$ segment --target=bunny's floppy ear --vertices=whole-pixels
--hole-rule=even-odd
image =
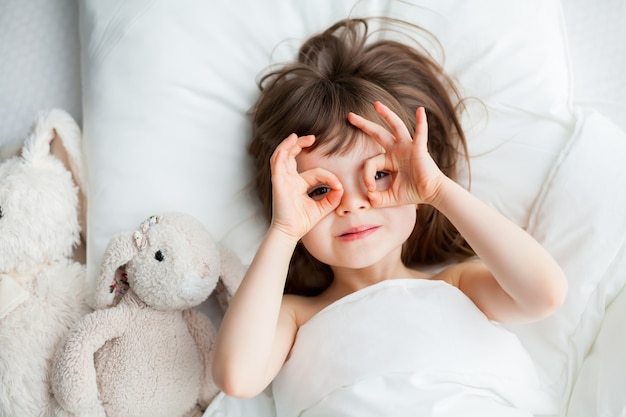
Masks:
[[[58,109],[54,109],[39,113],[32,132],[26,140],[21,154],[25,160],[33,163],[52,154],[63,162],[81,191],[85,191],[84,171],[82,153],[81,131],[74,119],[65,111]]]
[[[58,109],[54,109],[44,114],[40,117],[45,121],[44,124],[48,129],[52,126],[54,134],[50,147],[51,154],[57,157],[65,166],[71,174],[74,182],[78,188],[79,208],[79,220],[81,240],[81,244],[75,253],[76,260],[81,261],[85,260],[86,225],[87,207],[87,183],[85,178],[85,174],[82,149],[82,136],[80,128],[72,117],[67,113]],[[76,252],[81,253],[78,256]]]
[[[216,291],[220,306],[225,312],[233,296],[240,284],[246,271],[244,266],[236,254],[226,247],[220,245],[221,264],[220,273],[220,277]]]
[[[51,155],[59,160],[71,174],[74,182],[78,189],[79,209],[79,220],[81,239],[85,242],[87,202],[85,197],[87,194],[82,153],[82,137],[80,128],[72,117],[65,111],[58,109],[54,109],[39,113],[32,132],[26,140],[22,149],[22,156],[25,162],[35,164],[42,160],[46,160]],[[82,261],[85,255],[80,255]]]
[[[132,233],[124,233],[115,236],[110,240],[104,253],[99,275],[97,279],[93,309],[102,309],[114,305],[125,289],[124,283],[117,274],[119,269],[130,261],[137,254],[137,247],[134,241]]]

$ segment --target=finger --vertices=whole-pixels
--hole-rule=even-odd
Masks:
[[[289,149],[293,147],[296,144],[298,137],[294,132],[287,137],[278,145],[276,149],[278,150],[283,149]]]
[[[386,159],[385,154],[380,154],[366,160],[364,164],[363,173],[363,179],[366,187],[368,191],[376,191],[377,189],[376,179],[375,179],[377,172],[387,169],[386,163]]]
[[[385,128],[355,113],[351,112],[348,115],[348,121],[353,125],[369,136],[373,137],[378,143],[386,149],[392,146],[395,141],[394,136]]]
[[[377,173],[381,171],[393,171],[389,165],[388,167],[388,160],[385,154],[379,154],[365,161],[363,170],[364,172],[364,180],[367,190],[368,198],[372,207],[378,207],[392,205],[392,198],[391,187],[386,187],[383,189],[379,189],[379,185],[375,178]],[[390,179],[386,179],[386,181],[391,181]]]
[[[315,168],[305,171],[300,174],[310,188],[318,184],[324,184],[330,187],[331,191],[325,194],[321,199],[314,201],[311,198],[310,202],[316,205],[322,214],[325,215],[337,207],[340,203],[343,193],[343,188],[342,184],[336,176],[331,172],[321,168]]]
[[[398,205],[398,201],[394,196],[391,189],[381,190],[368,190],[367,194],[371,206],[375,208],[384,207],[394,206]]]
[[[428,134],[428,126],[426,113],[425,108],[420,106],[416,111],[416,129],[414,138],[416,145],[420,147],[427,148]]]
[[[277,148],[272,156],[270,161],[270,165],[272,177],[272,184],[279,180],[286,178],[290,171],[289,164],[289,151],[283,148],[281,149]]]
[[[388,123],[395,135],[396,140],[406,140],[411,141],[411,137],[409,132],[406,126],[402,121],[399,116],[390,109],[385,105],[378,101],[374,103],[374,107],[377,113]]]
[[[274,153],[278,153],[282,150],[288,150],[289,154],[295,157],[301,152],[303,148],[311,146],[315,140],[315,135],[308,135],[299,137],[294,133],[292,133],[279,144],[275,149]]]
[[[310,135],[299,137],[294,133],[292,133],[279,144],[270,159],[271,168],[277,172],[285,173],[288,171],[287,167],[295,170],[296,166],[295,157],[300,154],[303,148],[311,146],[315,140],[315,135]]]
[[[338,190],[333,189],[332,191],[327,194],[323,199],[317,202],[318,203],[323,215],[327,214],[338,207],[341,201],[344,191],[343,189],[336,189]]]
[[[377,208],[383,206],[383,197],[382,192],[376,190],[372,190],[372,191],[368,190],[368,197],[370,204],[373,208]]]
[[[342,190],[343,188],[342,183],[339,181],[338,177],[331,172],[322,168],[313,168],[302,172],[300,175],[305,181],[309,188],[319,184],[324,184],[329,186],[333,190]]]
[[[272,155],[270,159],[270,163],[272,167],[275,166],[278,161],[285,158],[285,154],[289,148],[293,146],[293,145],[297,139],[297,135],[291,134],[286,138],[277,146]]]
[[[283,147],[288,150],[289,156],[294,158],[301,153],[303,149],[310,146],[314,143],[315,139],[315,135],[309,135],[298,137],[295,133],[291,133],[276,149]]]
[[[396,197],[391,189],[381,190],[368,191],[368,197],[371,206],[375,208],[386,207],[390,207],[397,206],[403,204]]]
[[[305,148],[310,147],[315,141],[315,136],[313,135],[305,135],[307,136],[302,136],[297,138],[296,145],[298,145],[293,147],[294,152],[298,152],[294,155],[294,158],[298,154]]]

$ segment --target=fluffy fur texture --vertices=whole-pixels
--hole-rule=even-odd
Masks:
[[[0,415],[4,417],[49,416],[63,416],[51,394],[49,377],[52,358],[62,340],[76,322],[91,311],[86,302],[85,267],[71,259],[75,246],[80,242],[79,207],[79,188],[82,184],[81,136],[79,128],[71,116],[59,109],[40,114],[31,134],[24,143],[20,154],[9,157],[0,164],[0,288],[2,295],[0,322]],[[52,139],[65,148],[67,166],[50,153]]]
[[[35,266],[51,263],[71,258],[75,246],[80,242],[79,209],[79,187],[83,187],[80,129],[70,115],[60,110],[41,113],[31,134],[25,141],[21,153],[6,160],[0,166],[0,205],[2,212],[2,229],[0,259],[0,272],[14,271],[20,273],[28,272]],[[69,156],[68,167],[50,153],[51,142],[55,137],[62,142]]]
[[[70,334],[55,360],[52,389],[64,409],[76,416],[139,417],[176,417],[200,415],[218,391],[211,379],[211,361],[215,330],[208,317],[192,308],[205,300],[215,289],[220,278],[229,283],[238,282],[242,276],[238,259],[215,243],[200,221],[184,213],[169,213],[143,223],[136,232],[123,233],[112,238],[105,252],[96,289],[96,304],[100,309],[86,316]],[[112,285],[125,293],[116,297],[109,292]],[[125,283],[120,279],[119,268],[124,268]],[[238,273],[236,277],[223,275],[224,271]]]

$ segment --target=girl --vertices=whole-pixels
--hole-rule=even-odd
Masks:
[[[506,372],[501,377],[517,381],[513,392],[523,386],[541,392],[537,380],[526,368],[532,365],[512,335],[491,322],[527,322],[541,319],[556,309],[566,296],[566,280],[559,266],[532,237],[454,182],[459,154],[467,154],[464,135],[457,115],[458,95],[451,81],[431,58],[404,44],[389,40],[368,41],[368,20],[347,19],[304,42],[295,61],[261,79],[262,94],[252,111],[253,138],[250,150],[256,159],[256,186],[271,225],[224,318],[216,344],[213,373],[217,385],[230,396],[251,397],[261,392],[273,381],[278,415],[293,415],[314,410],[320,415],[338,415],[348,403],[354,415],[403,415],[398,406],[414,412],[432,410],[432,404],[458,397],[449,390],[455,376],[467,371],[476,382],[472,392],[486,384],[476,374]],[[520,398],[507,398],[502,388],[494,398],[482,392],[457,404],[466,416],[472,406],[481,411],[507,404],[522,407]],[[381,372],[395,376],[409,372],[410,377],[387,385],[386,398],[394,398],[392,409],[364,392],[379,392]],[[438,264],[450,265],[435,273],[427,271]],[[525,368],[510,368],[509,363],[521,363]],[[426,334],[431,334],[432,344],[424,343]],[[423,382],[426,369],[431,382]],[[379,354],[372,360],[372,349]]]

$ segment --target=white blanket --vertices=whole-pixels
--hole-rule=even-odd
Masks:
[[[278,416],[482,416],[529,416],[533,414],[552,414],[554,406],[543,390],[532,360],[514,335],[490,321],[461,291],[445,282],[415,279],[389,280],[369,287],[341,299],[320,312],[300,328],[290,357],[273,383],[273,392]]]

